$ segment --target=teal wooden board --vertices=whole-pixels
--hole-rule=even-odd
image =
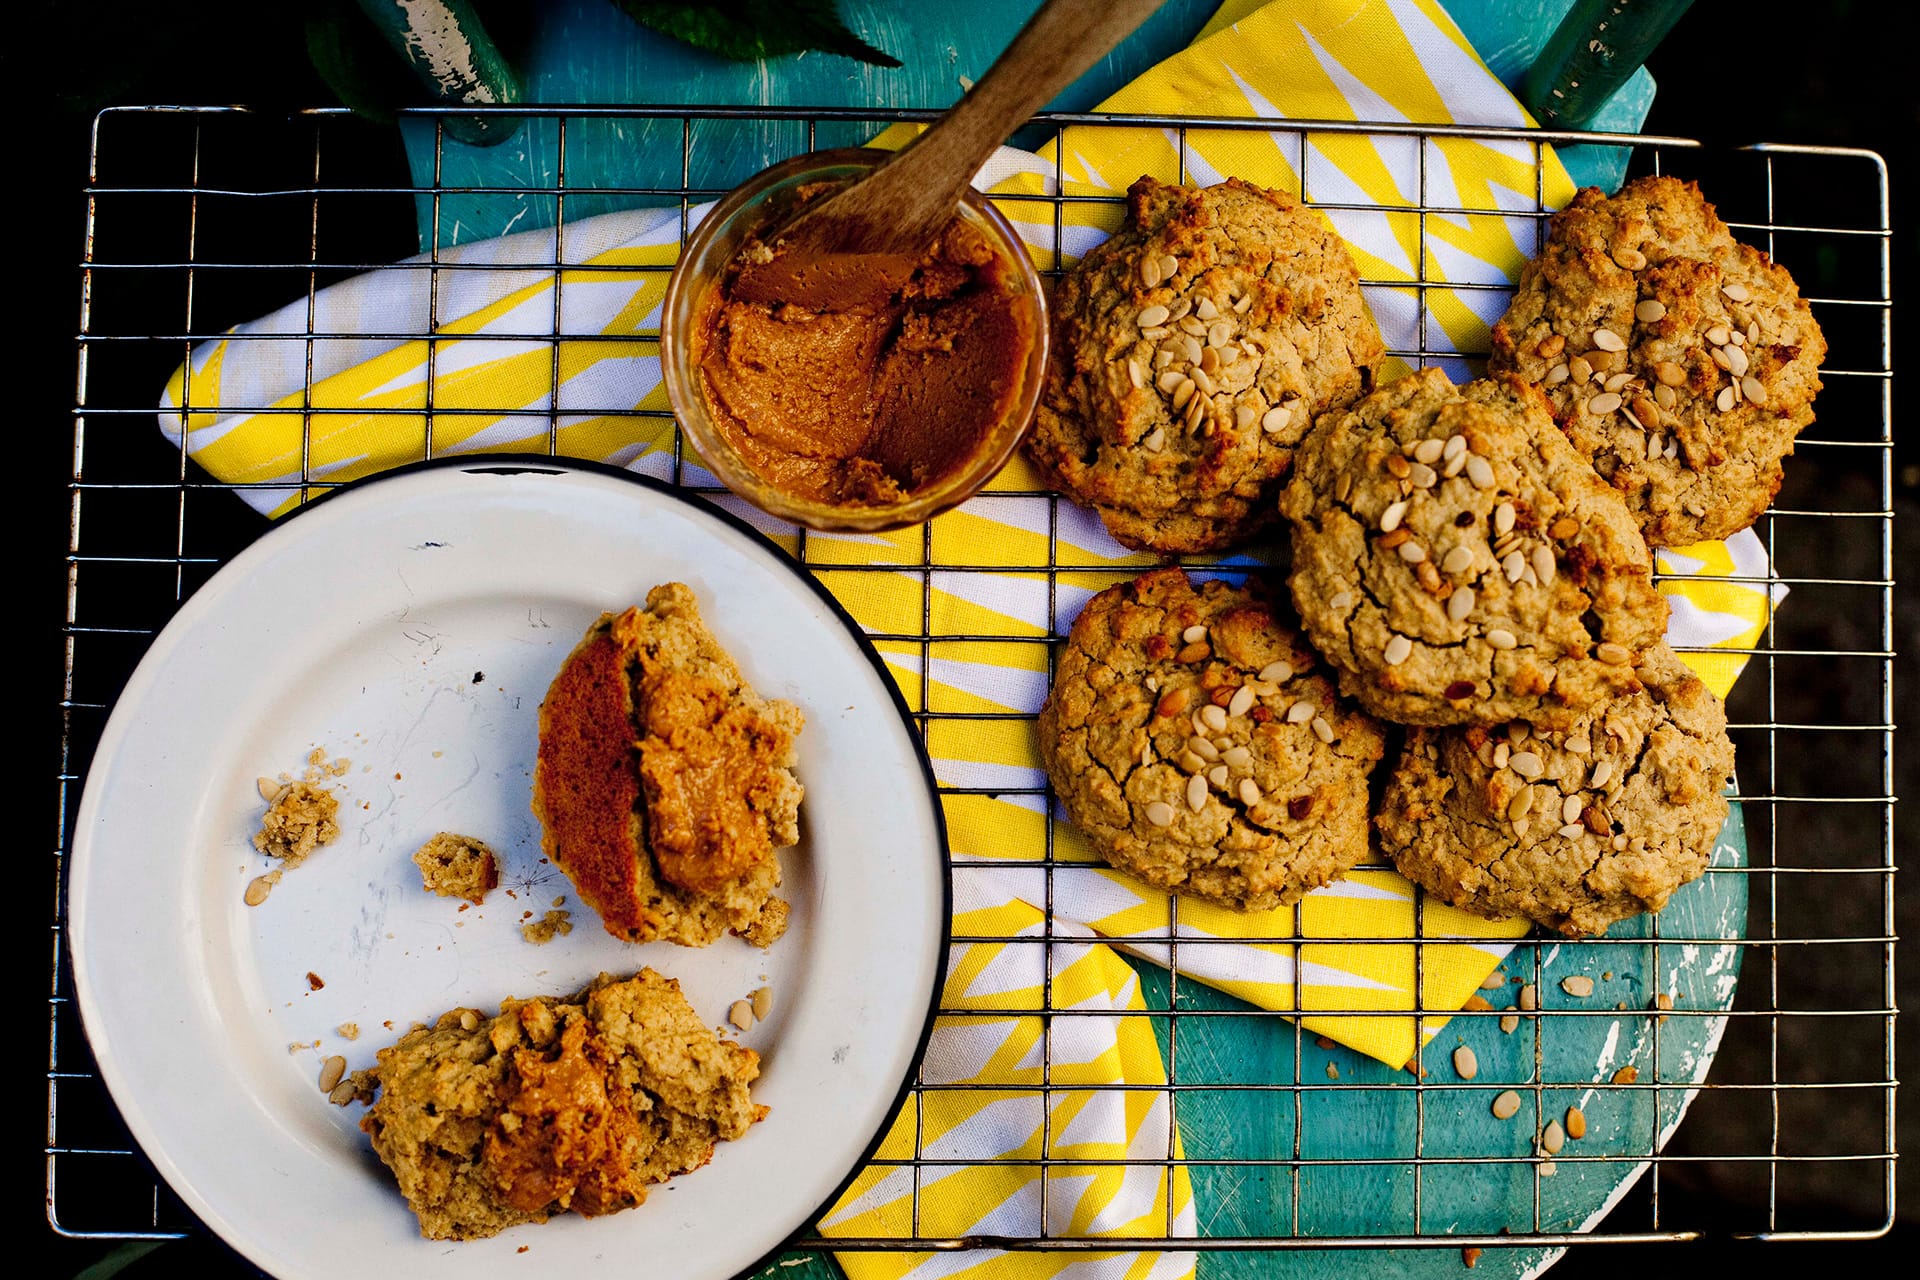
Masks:
[[[901,0],[846,0],[845,9],[856,29],[904,61],[902,68],[878,68],[836,56],[805,54],[768,63],[741,64],[700,52],[632,22],[605,0],[556,0],[543,7],[524,65],[527,101],[544,103],[945,108],[984,71],[1035,9],[1038,0],[972,0],[961,6],[908,4]],[[680,122],[578,118],[565,125],[564,167],[569,220],[666,199],[597,193],[604,188],[693,187],[721,193],[771,163],[809,148],[806,126],[800,122],[702,121],[685,135]],[[510,141],[482,149],[444,138],[436,167],[433,122],[411,118],[400,125],[416,186],[504,188],[487,194],[423,196],[416,202],[422,251],[554,224],[558,206],[550,194],[562,172],[561,126],[557,120],[530,120]],[[1048,104],[1054,110],[1086,110],[1155,64],[1188,45],[1220,0],[1169,0],[1143,27]],[[1572,0],[1454,0],[1448,8],[1495,74],[1514,87]],[[1614,188],[1620,183],[1629,153],[1623,148],[1579,147],[1560,152],[1575,182]],[[1605,107],[1594,130],[1637,130],[1653,98],[1653,81],[1643,68]],[[858,144],[878,131],[869,123],[823,127],[812,140],[816,147]]]

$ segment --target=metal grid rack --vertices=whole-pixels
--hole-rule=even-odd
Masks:
[[[1537,1167],[1531,1204],[1515,1204],[1501,1232],[1459,1236],[1418,1216],[1421,1181],[1459,1162],[1428,1150],[1422,1126],[1409,1149],[1378,1160],[1382,1174],[1412,1172],[1412,1227],[1326,1234],[1301,1219],[1301,1177],[1319,1162],[1299,1142],[1263,1158],[1214,1159],[1190,1149],[1140,1163],[1239,1168],[1274,1176],[1292,1208],[1274,1232],[1126,1242],[1240,1252],[1297,1247],[1519,1245],[1685,1239],[1712,1234],[1828,1239],[1874,1234],[1893,1220],[1892,524],[1889,221],[1885,165],[1868,152],[1776,146],[1717,151],[1683,138],[1634,138],[1634,168],[1700,178],[1737,234],[1793,268],[1831,341],[1819,422],[1802,438],[1785,489],[1758,528],[1793,602],[1768,624],[1728,708],[1738,752],[1750,861],[1709,874],[1746,876],[1750,902],[1742,978],[1713,1075],[1697,1090],[1657,1078],[1617,1087],[1692,1097],[1694,1118],[1665,1146],[1579,1158],[1652,1165],[1636,1190],[1588,1236],[1542,1223]],[[525,194],[442,182],[439,112],[415,113],[435,137],[433,180],[414,184],[365,177],[367,127],[338,110],[269,117],[234,108],[110,109],[96,121],[89,189],[74,436],[64,689],[48,1078],[47,1207],[56,1231],[99,1238],[176,1236],[198,1227],[134,1148],[97,1077],[77,1015],[64,948],[66,843],[95,742],[122,683],[171,612],[265,524],[154,430],[156,392],[193,343],[333,281],[407,255],[416,209],[440,220],[443,201]],[[890,121],[930,119],[930,113],[563,108],[523,111],[557,141],[558,180],[542,189],[560,226],[605,199],[691,206],[721,194],[700,151],[717,125],[750,120],[794,151],[859,141]],[[1209,1004],[1176,974],[1153,992],[1148,1008],[1168,1062],[1173,1113],[1201,1092],[1231,1087],[1293,1106],[1349,1086],[1302,1077],[1310,1034],[1287,1022],[1288,1077],[1228,1085],[1186,1074],[1182,1029],[1214,1016],[1279,1018]],[[681,133],[679,172],[663,181],[586,191],[566,183],[567,137],[610,121]],[[919,647],[921,680],[916,716],[924,734],[946,719],[1026,719],[929,709],[929,656],[947,642],[1057,642],[1066,628],[1052,611],[1055,583],[1067,571],[1107,583],[1137,570],[1062,568],[1051,538],[1045,565],[939,565],[940,573],[1013,571],[1046,575],[1052,636],[934,634],[933,624],[872,638]],[[1513,211],[1447,208],[1425,201],[1425,144],[1450,135],[1569,146],[1596,135],[1287,122],[1312,205],[1312,143],[1337,132],[1400,136],[1421,146],[1421,200],[1398,211],[1419,218],[1423,266],[1428,217]],[[1151,127],[1177,135],[1184,170],[1189,129],[1275,128],[1273,122],[1050,115],[1036,129]],[[1046,1229],[1018,1241],[912,1237],[912,1247],[1112,1248]],[[1425,270],[1417,281],[1368,281],[1369,286],[1412,291],[1420,308],[1419,345],[1394,353],[1417,365],[1459,357],[1427,342]],[[915,560],[863,568],[932,577],[936,560],[930,528]],[[1522,942],[1507,968],[1539,977],[1550,940]],[[1387,1088],[1411,1095],[1421,1116],[1436,1078],[1404,1073]],[[1537,1051],[1568,1010],[1528,1018]],[[1042,1178],[1074,1162],[1040,1155]],[[800,1249],[849,1248],[809,1236]],[[915,1169],[940,1164],[916,1146]]]

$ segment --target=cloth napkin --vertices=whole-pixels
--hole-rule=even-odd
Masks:
[[[1063,636],[1088,597],[1150,561],[1119,546],[1080,508],[1020,493],[1042,487],[1025,462],[1015,461],[979,496],[923,528],[878,535],[808,534],[808,564],[871,634],[915,711],[990,715],[926,722],[955,857],[956,937],[951,968],[941,1018],[922,1067],[923,1089],[821,1229],[826,1234],[883,1238],[1040,1232],[1110,1237],[1192,1235],[1195,1221],[1184,1169],[1100,1160],[1164,1160],[1181,1150],[1160,1091],[1167,1072],[1128,953],[1210,984],[1396,1066],[1408,1062],[1527,930],[1425,902],[1391,869],[1363,869],[1286,910],[1246,915],[1166,896],[1104,866],[1047,803],[1030,721],[1046,694],[1045,638]],[[683,231],[680,212],[636,209],[459,247],[344,281],[194,349],[161,398],[160,428],[258,510],[277,517],[325,486],[423,457],[488,449],[557,451],[692,483],[717,484],[690,453],[678,464],[655,343],[665,282]],[[1209,184],[1232,174],[1313,200],[1352,248],[1389,349],[1420,351],[1464,381],[1541,230],[1535,211],[1564,204],[1574,187],[1551,148],[1533,142],[1310,133],[1277,124],[1266,131],[1075,126],[1039,154],[1003,148],[978,176],[1046,268],[1068,265],[1118,225],[1116,201],[1056,205],[1042,196],[1115,196],[1140,174]],[[1532,123],[1434,0],[1228,0],[1194,43],[1100,104],[1107,112],[1512,125]],[[1661,552],[1674,645],[1719,650],[1682,655],[1723,696],[1769,616],[1766,555],[1748,532],[1727,541]],[[1191,1253],[1005,1254],[1010,1275],[1101,1278],[1190,1274]],[[843,1253],[853,1280],[950,1275],[984,1263],[971,1253]],[[791,550],[797,533],[726,495],[716,499]],[[1256,552],[1220,559],[1201,573],[1236,578],[1265,567]],[[899,146],[913,130],[897,126],[876,141]],[[1086,1163],[1040,1168],[1041,1155]]]

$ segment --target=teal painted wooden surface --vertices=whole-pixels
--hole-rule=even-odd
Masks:
[[[845,8],[856,29],[906,63],[891,70],[828,55],[806,54],[762,64],[739,64],[702,53],[629,21],[606,0],[555,0],[544,8],[524,66],[526,101],[544,103],[643,103],[652,105],[859,106],[940,109],[957,100],[967,80],[977,80],[1038,4],[1036,0],[970,0],[962,6],[909,4],[901,0],[848,0]],[[663,199],[600,193],[602,189],[692,186],[717,193],[809,145],[804,123],[705,121],[686,134],[678,121],[579,119],[565,125],[564,156],[559,121],[532,120],[509,141],[495,147],[473,147],[445,137],[436,167],[433,122],[415,119],[401,123],[415,184],[504,189],[486,194],[422,197],[418,202],[421,247],[445,247],[554,223],[557,201],[537,191],[554,187],[564,170],[569,220]],[[1189,42],[1216,9],[1219,0],[1169,0],[1151,20],[1047,105],[1056,110],[1085,110]],[[1449,10],[1494,72],[1514,87],[1572,0],[1453,0]],[[1581,185],[1618,186],[1627,159],[1624,148],[1563,149],[1561,157]],[[1629,131],[1638,128],[1652,100],[1654,85],[1643,68],[1608,105],[1592,128]],[[868,123],[824,127],[812,140],[816,147],[858,144],[878,130]]]

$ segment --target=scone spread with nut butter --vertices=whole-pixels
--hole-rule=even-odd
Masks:
[[[741,1138],[768,1111],[749,1096],[760,1067],[757,1053],[712,1034],[673,981],[647,968],[626,981],[605,974],[574,997],[503,1000],[498,1016],[456,1008],[378,1052],[376,1066],[352,1077],[355,1096],[372,1104],[361,1124],[430,1239],[472,1240],[569,1210],[592,1217],[643,1203],[650,1185],[707,1164],[718,1141]]]
[[[1322,218],[1290,196],[1233,179],[1201,190],[1142,178],[1129,189],[1126,224],[1063,277],[1052,298],[1053,331],[1048,378],[1026,450],[1056,488],[1095,510],[1114,537],[1129,547],[1169,554],[1207,552],[1242,542],[1273,518],[1273,505],[1298,442],[1317,413],[1346,404],[1369,389],[1383,346],[1348,249]]]
[[[1389,385],[1347,410],[1323,416],[1302,446],[1283,508],[1293,525],[1292,595],[1313,645],[1340,671],[1341,689],[1377,716],[1407,724],[1493,723],[1519,718],[1543,724],[1565,723],[1601,700],[1638,690],[1634,668],[1663,634],[1668,608],[1652,584],[1650,554],[1620,496],[1606,486],[1553,425],[1538,391],[1510,376],[1454,387],[1441,371],[1429,368]]]
[[[609,934],[637,942],[664,939],[692,946],[705,946],[730,929],[763,947],[785,930],[788,903],[772,895],[782,878],[774,850],[796,843],[802,787],[791,771],[803,716],[793,704],[759,698],[702,621],[694,594],[683,584],[667,583],[649,591],[645,607],[604,615],[593,624],[550,685],[540,711],[533,807],[543,826],[543,849],[599,914]]]
[[[1748,245],[1737,242],[1695,185],[1661,175],[1633,181],[1611,198],[1590,187],[1552,219],[1542,252],[1525,266],[1510,311],[1494,328],[1490,370],[1512,372],[1545,389],[1555,417],[1580,452],[1626,497],[1652,546],[1673,546],[1726,537],[1754,523],[1781,486],[1783,460],[1812,415],[1827,344],[1788,272]]]
[[[1163,569],[1107,589],[1092,599],[1075,622],[1038,724],[1041,756],[1069,818],[1108,863],[1163,888],[1243,909],[1266,909],[1293,902],[1362,861],[1368,850],[1368,775],[1384,754],[1381,726],[1340,701],[1313,654],[1256,593],[1215,580],[1193,585],[1179,569]]]
[[[1377,822],[1384,850],[1404,875],[1451,904],[1490,917],[1522,916],[1572,937],[1602,934],[1617,920],[1662,908],[1675,888],[1703,874],[1730,805],[1722,793],[1735,761],[1721,702],[1663,643],[1652,650],[1641,670],[1642,691],[1614,699],[1560,731],[1538,730],[1523,721],[1494,726],[1413,730],[1392,777]]]

